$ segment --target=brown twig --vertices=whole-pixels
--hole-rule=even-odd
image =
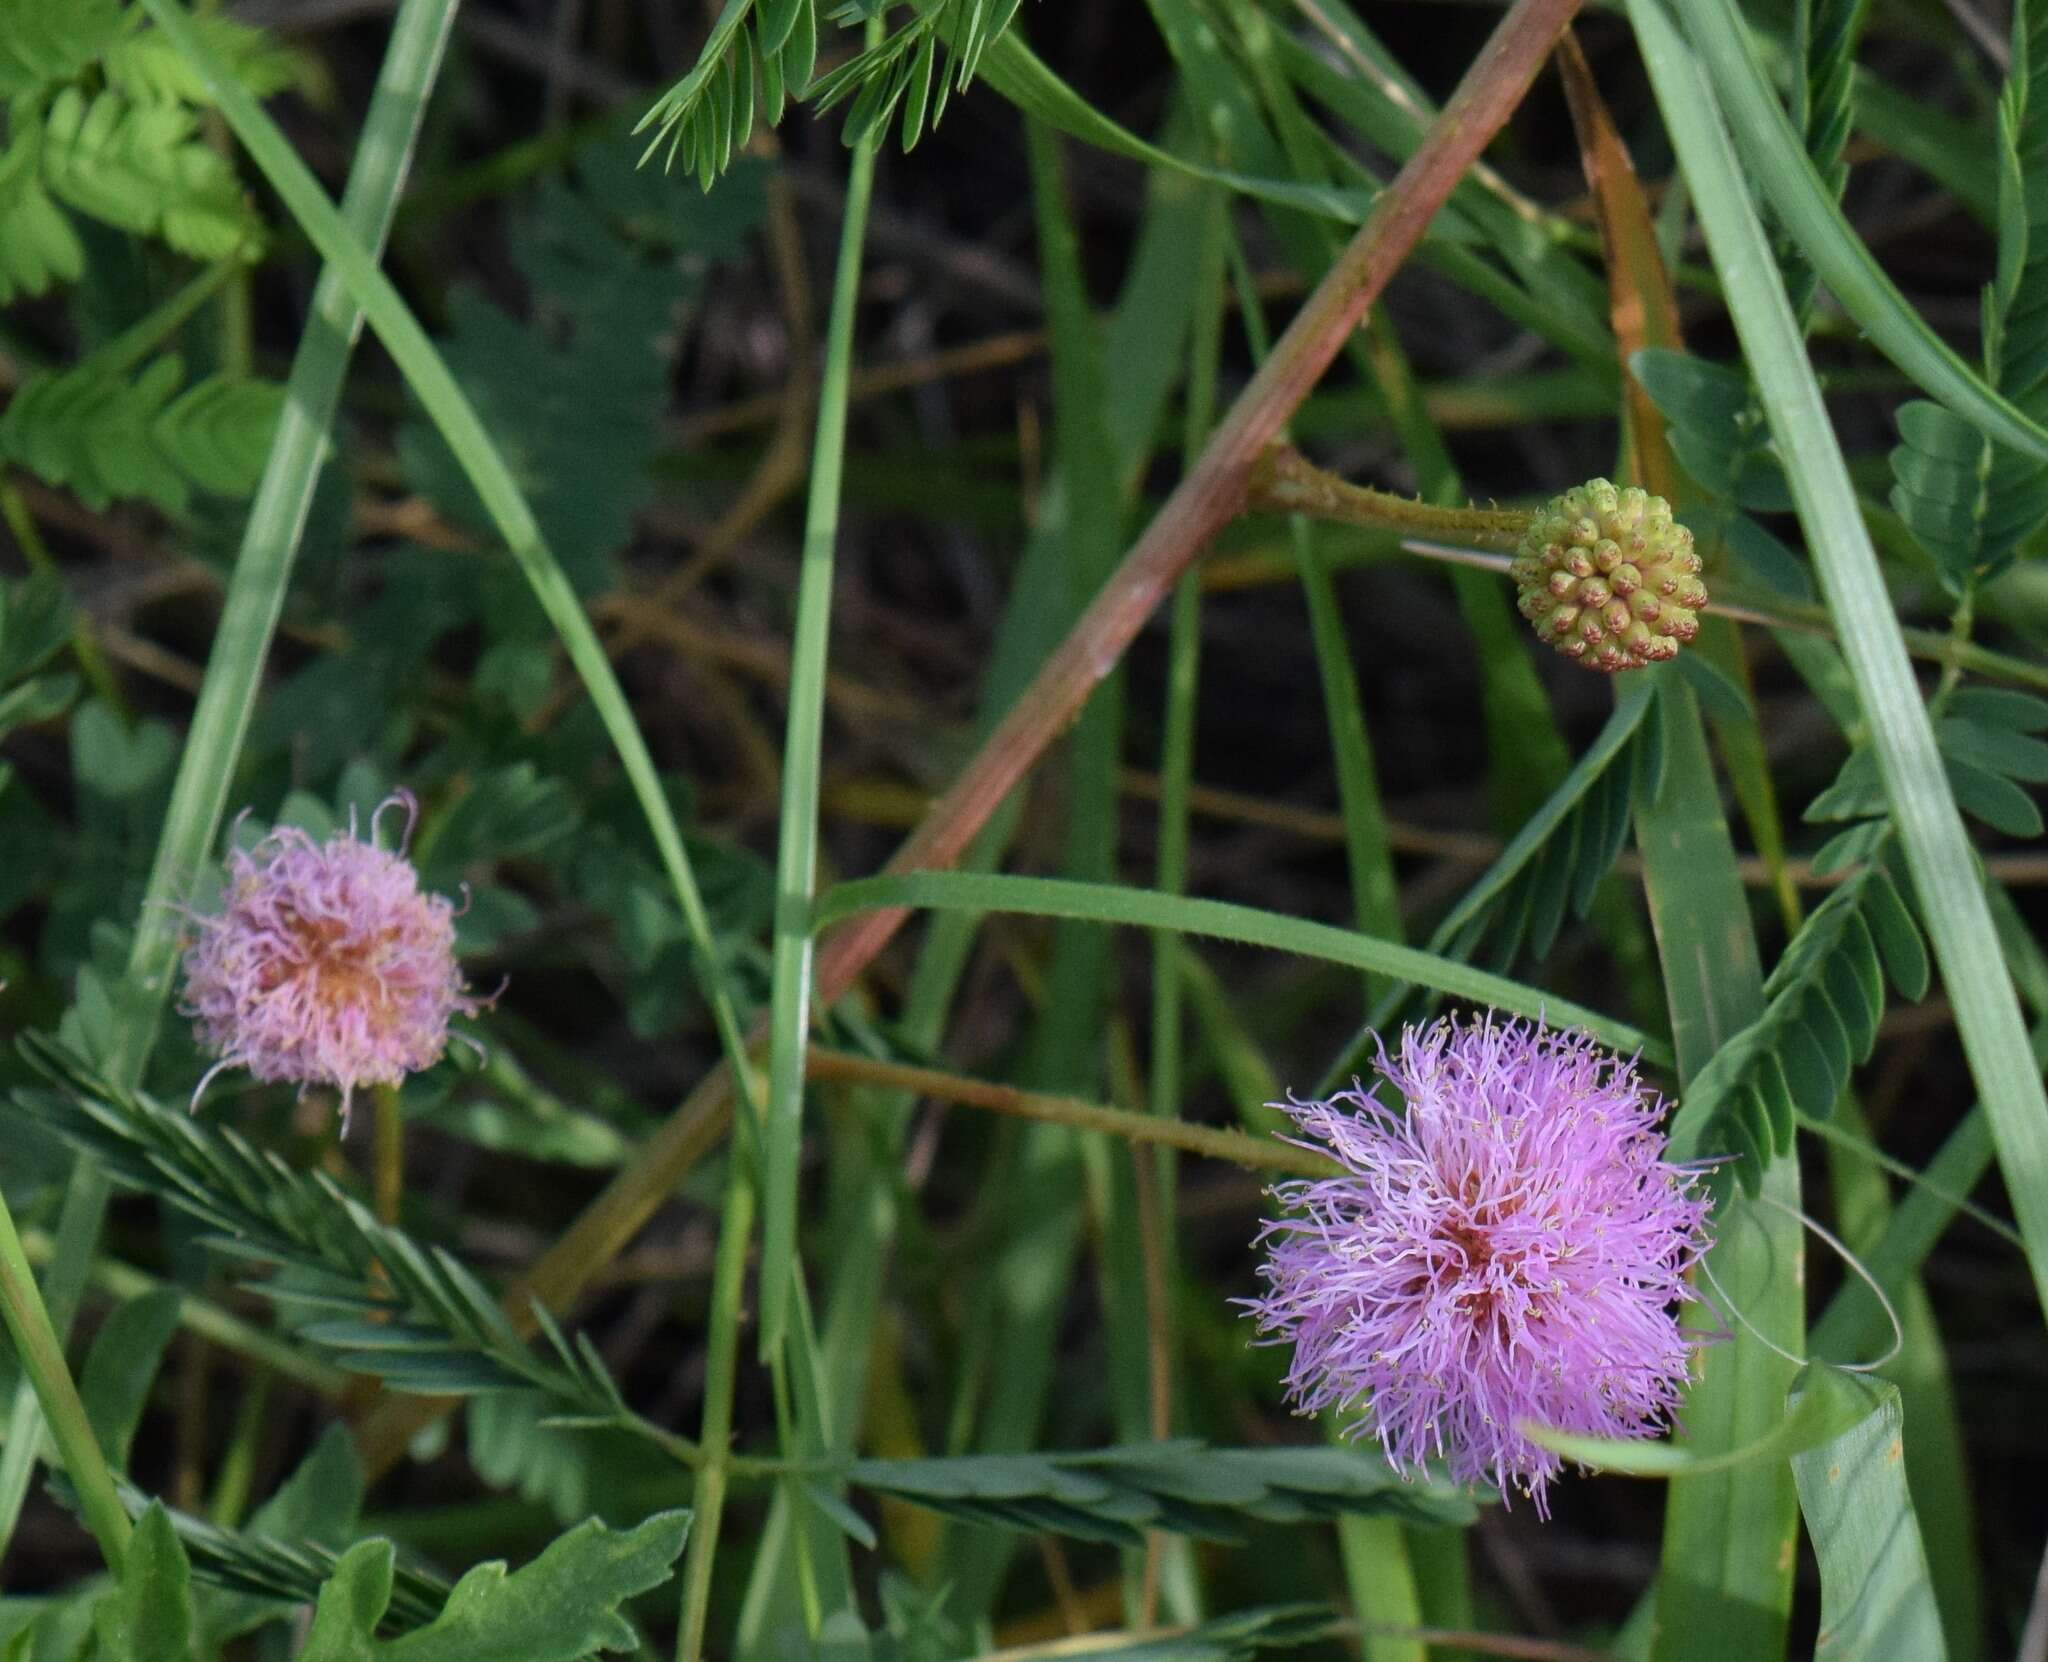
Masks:
[[[1515,0],[1429,130],[1220,424],[1197,462],[986,744],[889,864],[893,871],[951,866],[1080,708],[1213,535],[1242,508],[1251,471],[1417,244],[1441,205],[1519,105],[1580,0]],[[729,1072],[722,1063],[704,1078],[646,1145],[507,1295],[508,1315],[528,1326],[532,1298],[558,1309],[631,1239],[695,1161],[725,1134],[731,1103]],[[904,910],[876,910],[852,919],[821,943],[816,965],[817,1004],[828,1008],[883,949],[908,915]],[[385,1401],[363,1425],[359,1440],[367,1470],[379,1474],[400,1458],[413,1433],[447,1408],[439,1398]]]
[[[1242,510],[1253,470],[1422,236],[1440,205],[1517,106],[1577,7],[1577,0],[1516,0],[1428,133],[1217,428],[1198,461],[975,758],[890,863],[891,872],[950,867],[1020,779],[1071,721],[1211,537]],[[821,1002],[838,996],[889,941],[908,915],[906,909],[877,909],[850,920],[821,944],[817,962]]]

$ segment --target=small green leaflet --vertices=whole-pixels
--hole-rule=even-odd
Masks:
[[[384,1539],[362,1542],[343,1556],[320,1596],[309,1640],[298,1662],[531,1662],[575,1662],[594,1650],[631,1651],[640,1648],[639,1637],[618,1609],[625,1600],[665,1582],[687,1536],[690,1513],[680,1509],[659,1514],[630,1531],[618,1532],[592,1518],[556,1540],[533,1562],[509,1576],[502,1562],[479,1564],[458,1581],[439,1617],[429,1625],[387,1643],[375,1635],[392,1595],[393,1545]]]
[[[161,1503],[152,1503],[136,1525],[120,1586],[99,1603],[94,1612],[100,1662],[189,1662],[192,1627],[192,1600],[187,1559]]]
[[[852,1484],[980,1524],[1137,1546],[1150,1528],[1224,1541],[1242,1540],[1247,1522],[1292,1523],[1344,1515],[1385,1515],[1428,1524],[1463,1524],[1476,1516],[1476,1501],[1452,1486],[1397,1475],[1375,1452],[1343,1447],[1215,1449],[1193,1440],[1119,1446],[1089,1454],[983,1455],[899,1461],[856,1460],[844,1474]]]

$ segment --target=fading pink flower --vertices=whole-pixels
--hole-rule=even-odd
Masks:
[[[418,809],[410,793],[398,792],[371,816],[371,842],[340,832],[320,844],[296,827],[276,827],[248,851],[232,851],[221,911],[194,919],[196,934],[186,950],[183,1012],[194,1019],[198,1040],[220,1059],[195,1089],[194,1102],[216,1073],[242,1066],[259,1080],[339,1088],[344,1131],[354,1088],[364,1084],[394,1084],[439,1060],[446,1047],[451,1014],[474,1014],[483,1002],[469,993],[454,955],[454,909],[445,897],[420,892],[416,871],[402,855],[375,847],[375,820],[394,804],[407,815],[406,837]]]
[[[1563,1461],[1522,1433],[1523,1421],[1608,1437],[1649,1437],[1666,1425],[1681,1399],[1693,1349],[1672,1307],[1690,1295],[1684,1277],[1706,1248],[1707,1196],[1696,1191],[1699,1172],[1664,1161],[1659,1100],[1642,1086],[1634,1069],[1581,1034],[1488,1019],[1403,1029],[1397,1058],[1381,1050],[1377,1070],[1403,1099],[1394,1107],[1357,1088],[1325,1102],[1285,1103],[1308,1145],[1333,1155],[1345,1174],[1278,1185],[1272,1193],[1293,1213],[1264,1225],[1266,1294],[1244,1302],[1269,1340],[1295,1346],[1286,1388],[1299,1413],[1335,1406],[1362,1411],[1347,1433],[1375,1435],[1396,1469],[1442,1460],[1454,1480],[1520,1487],[1547,1517],[1546,1486]]]

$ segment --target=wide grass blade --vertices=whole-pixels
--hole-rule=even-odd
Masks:
[[[814,919],[816,929],[870,908],[899,907],[1014,913],[1175,930],[1294,953],[1398,979],[1555,1026],[1579,1028],[1620,1051],[1639,1052],[1653,1062],[1669,1059],[1663,1046],[1633,1027],[1526,985],[1445,958],[1340,928],[1233,903],[1121,887],[1038,877],[909,871],[835,885],[820,897]]]
[[[1661,673],[1656,712],[1665,757],[1661,790],[1653,777],[1638,778],[1634,809],[1647,896],[1662,966],[1682,1085],[1689,1086],[1723,1043],[1762,1013],[1763,985],[1757,948],[1694,696],[1678,675]],[[1797,1504],[1783,1458],[1721,1469],[1672,1488],[1667,1508],[1653,1652],[1658,1662],[1716,1662],[1730,1656],[1763,1659],[1782,1653],[1792,1591]],[[1725,1298],[1779,1346],[1797,1355],[1803,1326],[1798,1166],[1792,1154],[1779,1154],[1764,1167],[1761,1200],[1730,1192],[1713,1216],[1716,1244],[1707,1261]],[[1778,1427],[1794,1368],[1744,1326],[1722,1343],[1705,1343],[1682,1416],[1692,1447],[1707,1458],[1754,1445]],[[1710,1333],[1721,1324],[1709,1316],[1692,1324]]]
[[[1868,1410],[1838,1436],[1793,1454],[1792,1467],[1821,1575],[1821,1614],[1814,1662],[1873,1662],[1887,1658],[1913,1658],[1917,1662],[1945,1662],[1948,1653],[1900,1452],[1904,1427],[1898,1389],[1887,1382],[1826,1370],[1792,1396],[1788,1424],[1815,1395],[1815,1385],[1825,1383],[1836,1395],[1860,1394]]]
[[[1734,322],[1759,388],[1840,643],[1852,673],[1885,790],[1970,1065],[1988,1113],[2038,1295],[2048,1306],[2048,1105],[1983,890],[1974,850],[1964,828],[1855,493],[1750,194],[1753,173],[1742,166],[1716,113],[1707,81],[1658,0],[1631,0],[1630,9],[1669,129],[1725,286]],[[1717,40],[1740,23],[1719,16],[1724,0],[1704,0],[1690,12],[1696,29]],[[1823,247],[1808,235],[1800,243],[1830,286],[1836,283]],[[1738,128],[1759,119],[1741,102],[1729,110]]]

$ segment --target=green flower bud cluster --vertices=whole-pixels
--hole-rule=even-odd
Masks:
[[[1621,487],[1596,478],[1553,499],[1534,517],[1510,569],[1518,590],[1518,607],[1542,639],[1588,668],[1610,673],[1668,660],[1698,632],[1698,612],[1708,601],[1691,532],[1673,519],[1668,501],[1634,486]]]

